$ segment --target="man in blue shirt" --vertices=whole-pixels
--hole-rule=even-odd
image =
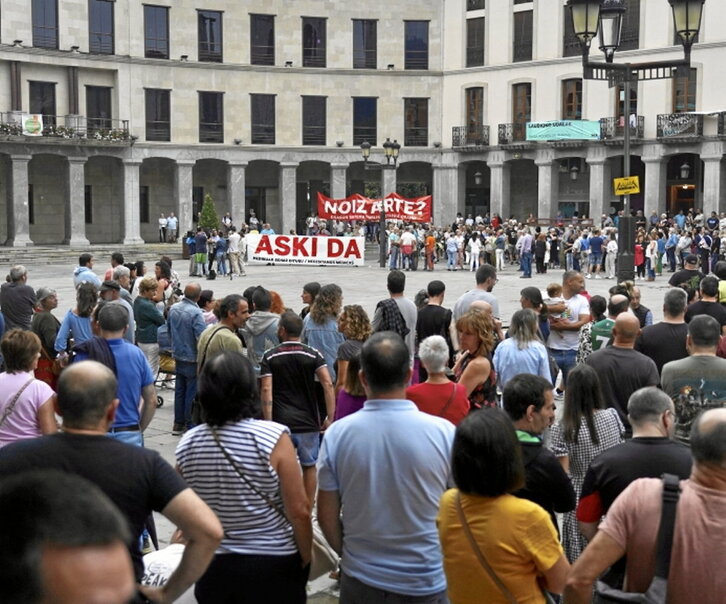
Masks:
[[[408,350],[401,337],[392,332],[379,332],[368,338],[361,351],[361,380],[368,398],[362,410],[333,423],[325,433],[318,461],[318,519],[326,539],[342,557],[341,601],[374,604],[397,601],[443,604],[448,602],[440,548],[435,522],[440,498],[449,485],[450,459],[455,427],[446,420],[420,412],[412,402],[405,399],[405,390],[411,378]]]
[[[599,230],[594,230],[589,240],[590,254],[590,273],[594,274],[596,279],[600,278],[599,274],[602,263],[602,249],[604,240]]]
[[[196,393],[197,375],[197,340],[206,327],[201,310],[197,304],[202,290],[201,285],[197,282],[191,282],[185,287],[184,298],[169,309],[168,318],[168,326],[172,344],[172,353],[175,360],[176,369],[173,435],[181,435],[187,428],[192,427],[191,410]]]

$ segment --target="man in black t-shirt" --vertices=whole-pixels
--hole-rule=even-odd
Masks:
[[[686,340],[688,332],[688,326],[684,319],[687,303],[687,294],[681,288],[672,288],[665,293],[663,307],[663,321],[643,328],[636,341],[635,350],[644,354],[652,359],[655,363],[659,374],[666,363],[687,357]]]
[[[294,312],[286,312],[281,315],[278,325],[279,344],[265,352],[260,363],[261,391],[264,418],[286,425],[289,429],[303,470],[303,479],[310,502],[314,501],[317,484],[316,464],[319,451],[321,429],[327,428],[334,418],[335,404],[333,384],[321,352],[299,341],[304,322]],[[327,418],[322,422],[318,408],[316,381],[322,386],[325,399]]]
[[[79,475],[97,485],[118,507],[128,522],[132,540],[128,545],[133,563],[136,581],[140,582],[144,573],[139,540],[145,521],[152,511],[159,511],[182,530],[188,542],[179,568],[162,588],[143,587],[142,591],[151,601],[173,601],[204,573],[222,537],[222,528],[215,514],[185,483],[178,473],[154,451],[124,443],[106,436],[114,420],[119,401],[116,397],[117,381],[111,370],[96,361],[82,361],[63,370],[58,383],[56,412],[63,417],[63,432],[35,439],[22,440],[0,449],[0,478],[33,469],[55,469]]]
[[[684,260],[684,268],[672,274],[668,282],[670,286],[679,287],[684,284],[693,289],[696,290],[701,280],[705,275],[698,270],[698,257],[694,254],[688,254]]]
[[[429,336],[438,335],[444,337],[449,348],[450,362],[454,357],[455,347],[453,343],[456,339],[455,327],[452,321],[452,311],[442,306],[445,294],[445,284],[439,280],[434,280],[427,285],[428,304],[418,311],[416,327],[416,350],[418,350],[420,343]],[[429,377],[425,369],[422,365],[419,369],[419,381],[424,382]]]
[[[713,276],[707,276],[702,279],[700,283],[700,300],[691,304],[688,308],[685,314],[685,322],[689,324],[692,318],[699,315],[708,315],[717,320],[721,328],[722,335],[726,335],[726,309],[719,302],[719,279]]]

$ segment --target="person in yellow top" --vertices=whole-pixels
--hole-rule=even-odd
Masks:
[[[533,502],[515,497],[510,493],[524,486],[525,476],[521,453],[513,425],[507,416],[499,409],[483,409],[467,416],[457,428],[452,453],[453,478],[458,488],[449,490],[442,495],[437,521],[451,604],[546,603],[543,590],[558,594],[562,593],[570,566],[564,554],[555,529],[547,512]],[[485,567],[487,562],[496,579]],[[471,535],[467,536],[467,525]]]

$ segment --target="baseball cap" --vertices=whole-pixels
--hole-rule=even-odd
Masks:
[[[117,281],[113,280],[107,280],[103,282],[103,283],[100,289],[101,292],[113,290],[118,291],[121,289],[120,285]]]
[[[46,298],[56,294],[56,290],[46,287],[40,287],[36,292],[36,298],[38,303],[42,302]]]

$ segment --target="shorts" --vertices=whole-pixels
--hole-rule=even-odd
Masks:
[[[320,432],[307,432],[303,433],[292,433],[291,438],[296,449],[301,466],[306,467],[314,466],[317,462],[320,446]]]
[[[591,253],[589,261],[590,265],[594,266],[596,265],[600,265],[602,261],[602,255],[603,254],[595,252]]]

